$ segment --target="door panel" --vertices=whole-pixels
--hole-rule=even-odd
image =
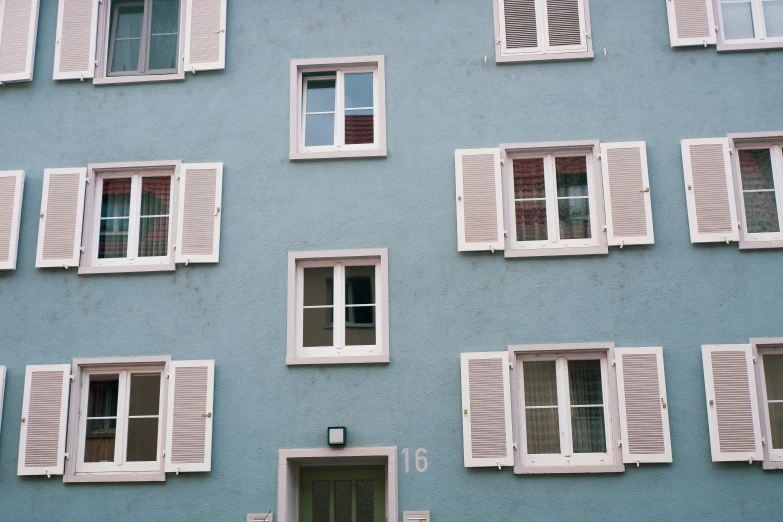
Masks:
[[[326,469],[322,468],[301,470],[300,485],[300,522],[385,522],[386,513],[385,498],[385,468],[353,468],[343,467]]]

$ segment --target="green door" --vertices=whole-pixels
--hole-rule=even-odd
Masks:
[[[301,470],[300,493],[300,522],[385,522],[385,468],[363,468],[343,467],[341,468],[310,468]]]

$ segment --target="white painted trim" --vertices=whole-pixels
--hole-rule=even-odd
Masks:
[[[764,469],[783,469],[783,448],[773,449],[771,427],[769,420],[768,403],[764,363],[764,355],[783,354],[783,338],[758,338],[750,340],[753,356],[757,362],[755,366],[756,376],[756,391],[759,402],[759,412],[762,434],[764,461]]]
[[[220,226],[223,212],[222,201],[223,163],[190,163],[181,165],[179,172],[179,194],[177,206],[176,238],[175,242],[174,259],[175,263],[217,263],[219,259],[220,237]],[[214,209],[213,252],[208,255],[187,255],[182,253],[182,245],[184,229],[185,201],[186,188],[188,171],[197,169],[216,170],[216,184]]]
[[[678,32],[677,27],[675,5],[678,0],[666,0],[669,32],[671,47],[692,46],[699,46],[716,45],[716,40],[715,20],[713,12],[712,0],[701,0],[705,3],[708,28],[708,34],[702,38],[680,38]]]
[[[0,429],[2,426],[2,417],[4,397],[4,391],[6,378],[7,370],[6,366],[0,366]]]
[[[600,160],[602,169],[607,235],[607,241],[609,246],[619,246],[653,244],[654,240],[653,224],[647,154],[646,149],[646,142],[642,141],[631,142],[602,143]],[[614,232],[614,225],[611,198],[611,185],[609,177],[609,156],[607,152],[612,149],[637,149],[640,157],[642,181],[639,190],[643,193],[647,235],[642,236],[630,237],[615,237]]]
[[[63,476],[63,483],[79,484],[80,483],[123,483],[146,482],[165,482],[166,478],[165,473],[133,472],[127,473],[86,473],[71,475],[67,474]]]
[[[177,473],[184,472],[211,472],[212,439],[214,416],[214,392],[215,360],[190,360],[188,361],[171,361],[168,369],[169,380],[167,404],[165,458],[165,471]],[[206,416],[204,441],[205,447],[203,463],[176,464],[172,463],[173,425],[174,418],[176,373],[177,367],[206,367],[208,372],[207,377]]]
[[[15,270],[16,266],[18,247],[18,241],[20,225],[25,173],[22,169],[13,171],[0,171],[0,178],[5,177],[16,177],[14,197],[11,212],[11,227],[9,240],[8,261],[0,261],[0,270]]]
[[[81,241],[84,212],[85,190],[87,178],[86,174],[87,168],[52,168],[44,170],[44,178],[37,248],[36,263],[36,268],[49,267],[62,267],[66,268],[79,266],[80,258]],[[80,174],[80,180],[77,207],[73,254],[70,258],[43,260],[43,253],[45,237],[45,228],[47,217],[47,204],[50,179],[51,175],[64,174],[75,174]]]
[[[78,71],[60,72],[61,50],[61,45],[64,22],[64,8],[65,0],[59,0],[57,24],[53,76],[53,80],[79,79],[83,80],[93,78],[95,74],[95,63],[97,39],[98,15],[98,11],[101,0],[80,0],[83,2],[91,1],[92,5],[90,37],[88,68],[83,71]]]
[[[187,1],[185,23],[184,68],[185,72],[191,72],[195,74],[196,71],[215,70],[225,69],[226,53],[227,12],[227,0],[212,0],[220,2],[220,15],[219,28],[220,34],[218,58],[217,62],[197,63],[191,62],[190,54],[191,33],[192,29],[191,18],[192,14],[193,0],[180,0]]]
[[[718,28],[717,32],[717,52],[723,52],[753,50],[762,50],[779,48],[783,47],[783,37],[769,37],[766,33],[766,24],[763,12],[763,0],[747,0],[751,3],[752,13],[752,22],[755,34],[754,38],[738,40],[728,40],[724,38],[724,33],[722,15],[722,2],[719,0],[707,0],[712,3],[715,24]]]
[[[395,522],[399,521],[398,503],[397,447],[349,447],[340,449],[326,448],[300,449],[280,449],[278,463],[278,522],[299,522],[299,470],[304,467],[334,467],[372,465],[384,465],[386,472],[386,522]]]
[[[25,66],[23,72],[0,75],[0,85],[7,83],[33,81],[35,51],[36,47],[40,0],[28,0],[31,9],[29,21],[28,38],[26,48]],[[0,0],[0,46],[2,46],[2,35],[3,19],[6,0]]]
[[[503,220],[502,179],[500,149],[496,148],[487,148],[483,149],[455,149],[456,200],[458,245],[458,251],[491,251],[504,249],[504,227]],[[494,176],[495,188],[495,205],[497,236],[495,240],[488,243],[468,242],[465,233],[463,170],[463,160],[464,156],[483,155],[493,155],[495,172]]]

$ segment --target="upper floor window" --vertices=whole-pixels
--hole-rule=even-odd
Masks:
[[[496,62],[566,59],[593,58],[593,53],[590,32],[590,24],[588,0],[495,0]]]
[[[741,203],[743,228],[748,241],[783,240],[781,225],[781,216],[783,216],[783,155],[780,144],[759,148],[752,145],[737,146],[737,160],[739,171],[739,180],[742,196]]]
[[[293,60],[291,75],[291,159],[379,156],[386,156],[385,133],[385,117],[383,57],[375,57],[303,60]]]
[[[718,4],[723,41],[728,44],[736,44],[775,43],[779,46],[783,46],[783,1],[779,0],[720,0]]]

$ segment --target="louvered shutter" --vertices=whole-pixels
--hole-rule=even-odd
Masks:
[[[34,62],[39,6],[39,0],[5,0],[0,3],[0,84],[8,82],[31,81],[33,77]]]
[[[500,155],[499,149],[463,149],[455,151],[458,246],[459,251],[503,250],[504,243]]]
[[[750,345],[704,345],[702,350],[711,447],[713,461],[743,461],[762,460],[761,428],[753,357]]]
[[[713,13],[712,0],[666,0],[670,37],[672,47],[716,44],[716,39],[715,23]]]
[[[650,348],[616,348],[615,352],[623,459],[624,463],[665,463],[672,462],[672,453],[663,360],[663,352],[661,346]]]
[[[36,267],[74,267],[79,265],[86,180],[86,169],[82,168],[72,169],[45,169],[39,229]]]
[[[4,396],[4,392],[6,376],[6,366],[0,366],[0,432],[1,434],[2,422],[2,417]]]
[[[739,237],[736,205],[733,187],[728,138],[709,138],[707,139],[686,139],[681,142],[691,241],[695,243],[710,242],[738,241]]]
[[[98,11],[99,0],[59,0],[54,67],[54,80],[94,78],[96,48]]]
[[[214,360],[202,361],[174,361],[170,364],[169,379],[165,466],[166,472],[207,472],[211,470],[211,461],[214,379]]]
[[[536,7],[536,0],[498,0],[501,32],[505,50],[511,52],[533,51],[539,47],[538,26]]]
[[[486,352],[484,353],[462,353],[461,359],[464,457],[465,467],[481,467],[514,466],[509,373],[509,357],[507,352]]]
[[[24,171],[0,171],[0,270],[15,270],[16,264],[24,179]]]
[[[226,20],[227,0],[187,0],[185,43],[185,71],[192,71],[225,69]]]
[[[35,365],[27,366],[23,402],[18,465],[18,475],[62,475],[64,470],[65,450],[65,442],[71,366],[66,364],[56,365]]]
[[[605,200],[608,244],[616,246],[644,244],[653,244],[654,240],[646,148],[645,142],[601,143],[601,159]]]
[[[549,47],[581,46],[584,42],[583,40],[584,36],[580,16],[580,12],[582,0],[546,0],[548,40]]]
[[[219,255],[223,163],[205,163],[203,164],[182,164],[180,174],[177,233],[175,256],[175,263],[218,263]]]

